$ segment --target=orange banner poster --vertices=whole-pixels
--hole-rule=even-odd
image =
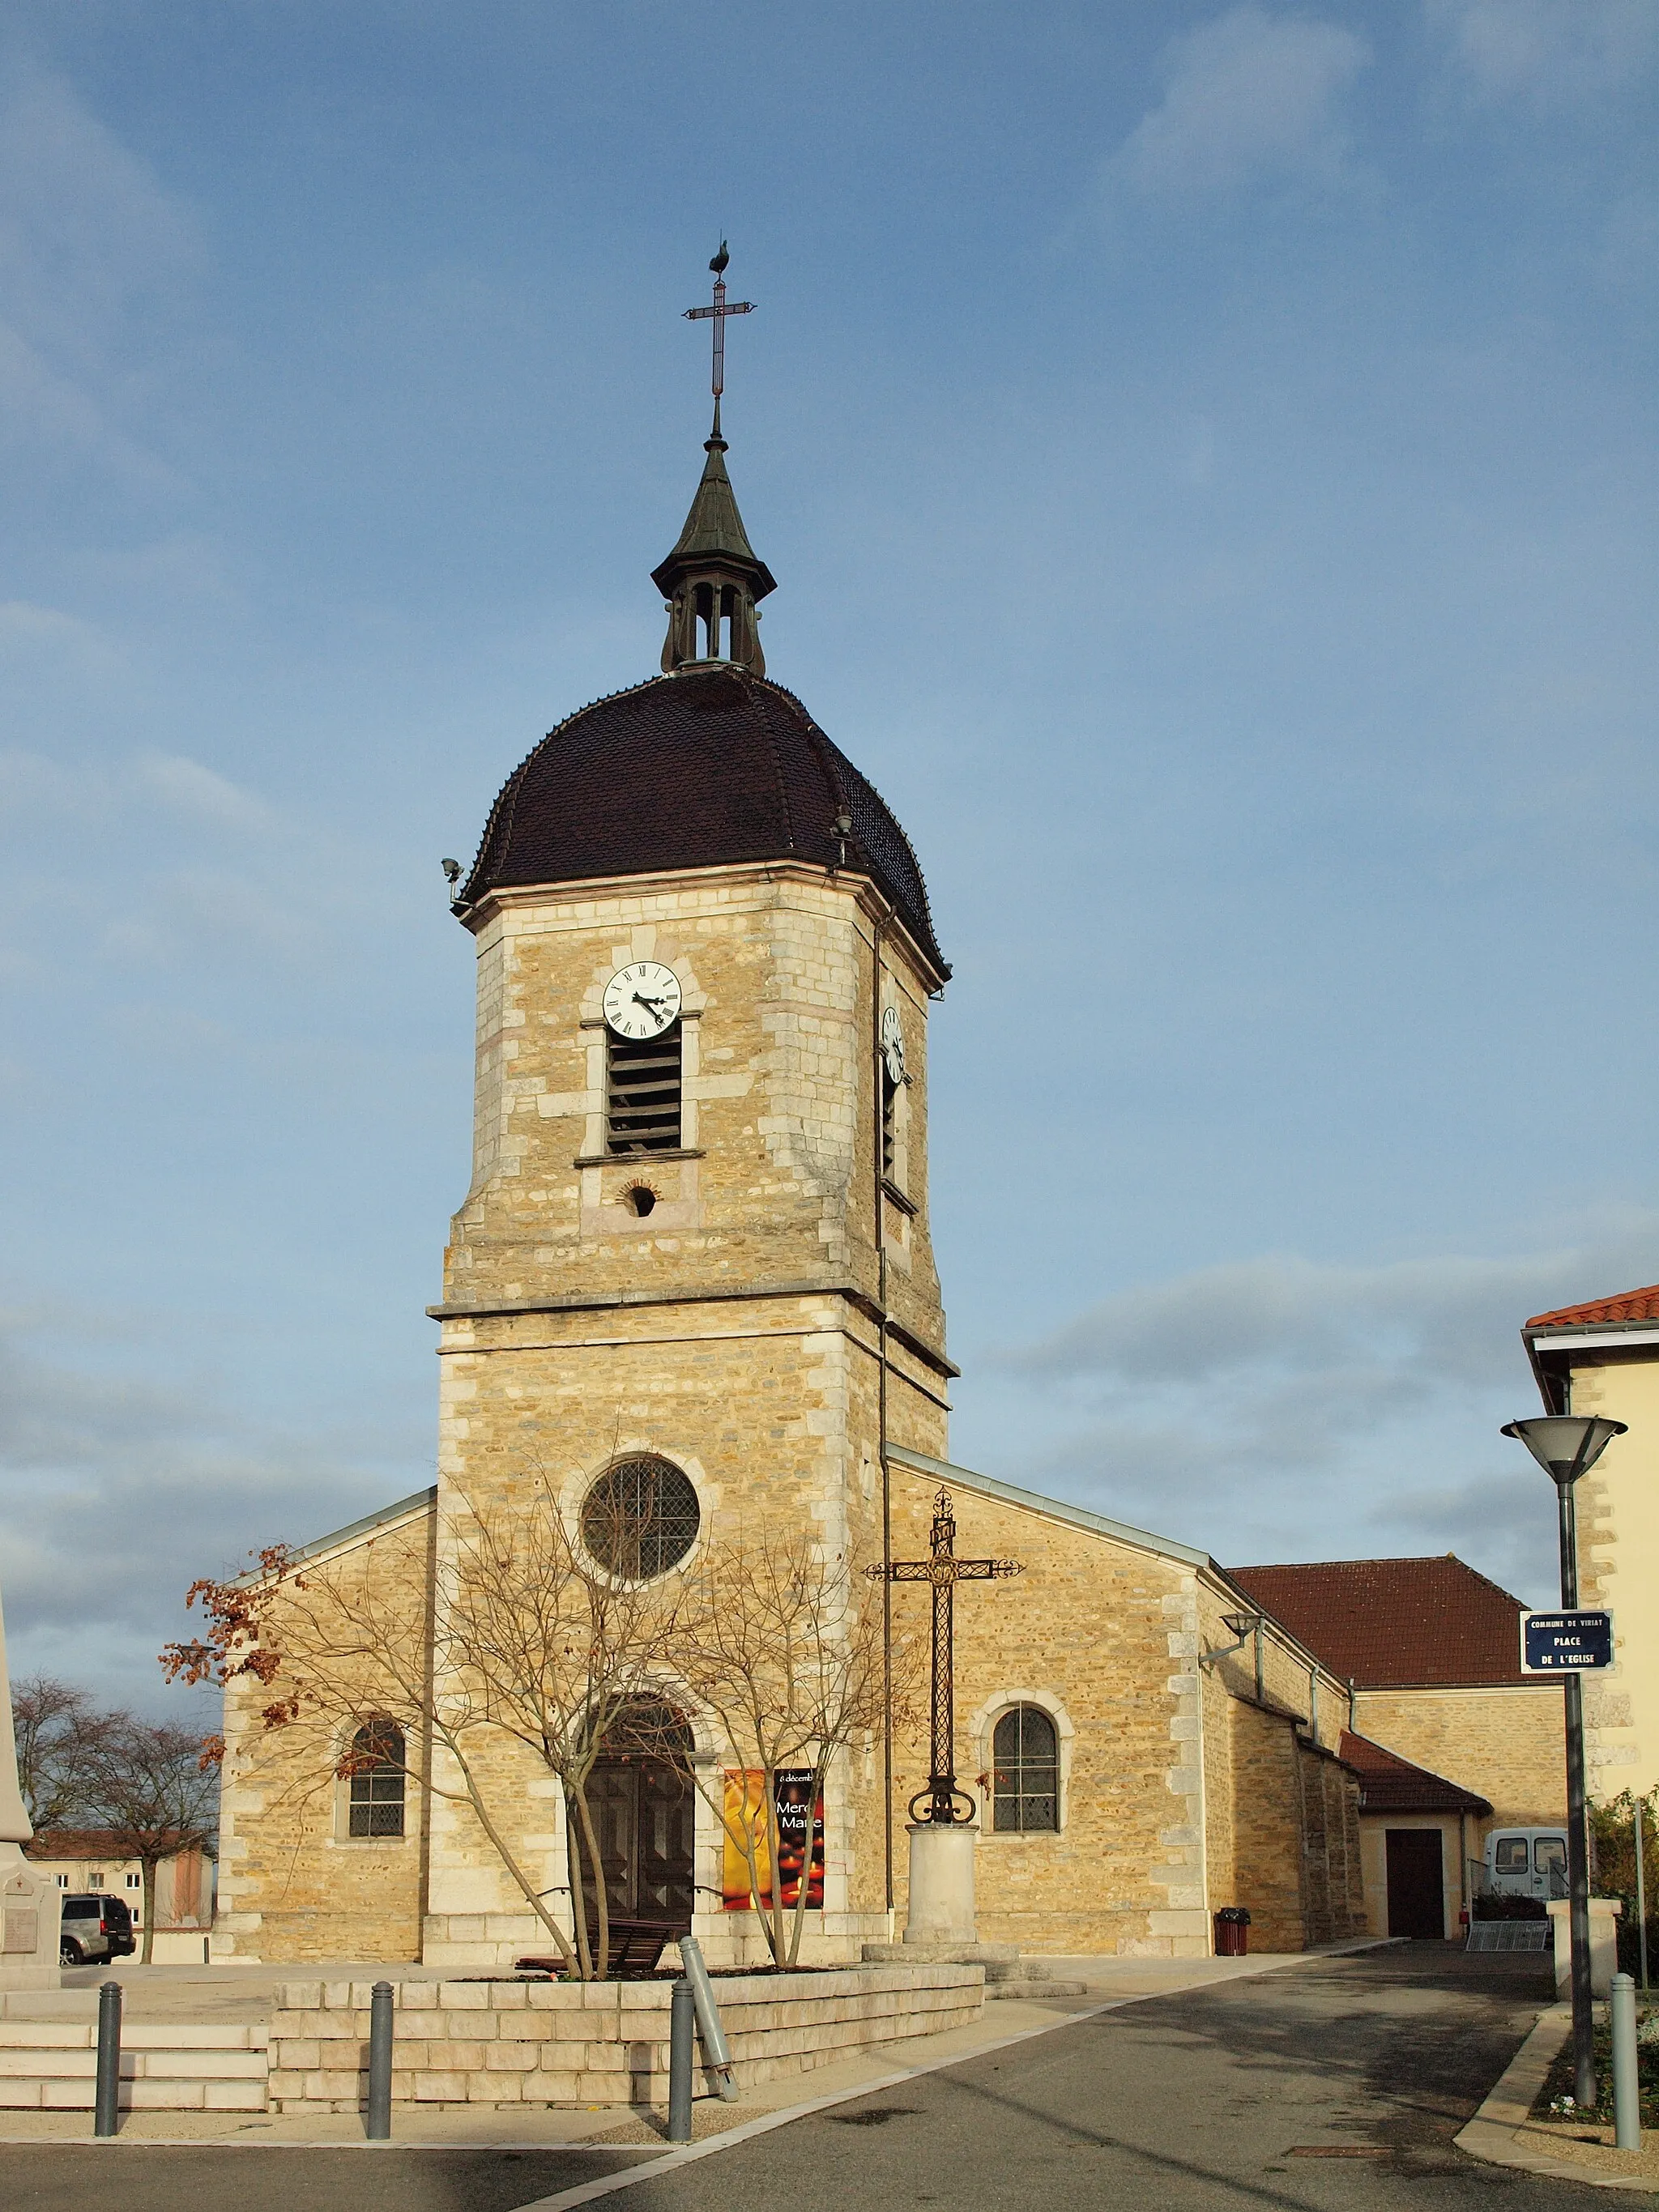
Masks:
[[[775,1776],[781,1904],[787,1909],[797,1904],[803,1863],[808,1866],[806,1908],[821,1909],[823,1897],[823,1803],[821,1791],[812,1807],[809,1832],[808,1802],[814,1778],[811,1770],[779,1770]],[[729,1911],[751,1909],[749,1864],[737,1837],[747,1831],[755,1839],[757,1869],[763,1905],[770,1906],[772,1882],[763,1805],[764,1774],[759,1771],[725,1771],[726,1828],[723,1856],[723,1905]]]

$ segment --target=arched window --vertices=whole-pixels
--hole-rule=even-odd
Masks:
[[[403,1733],[390,1719],[374,1719],[357,1729],[352,1740],[349,1754],[348,1834],[353,1838],[403,1837],[404,1831],[405,1796],[405,1743]]]
[[[993,1746],[993,1830],[1012,1832],[1054,1832],[1059,1830],[1059,1770],[1057,1731],[1052,1717],[1039,1706],[1019,1704],[1003,1714],[995,1725]]]
[[[664,1573],[684,1558],[696,1540],[701,1516],[696,1490],[684,1473],[672,1462],[653,1455],[622,1460],[600,1476],[587,1494],[580,1516],[583,1540],[591,1556],[611,1571],[631,1580],[648,1580]]]

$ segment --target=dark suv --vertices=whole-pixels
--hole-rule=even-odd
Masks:
[[[121,1899],[101,1892],[68,1895],[63,1899],[59,1960],[66,1966],[131,1956],[137,1948],[131,1910]]]

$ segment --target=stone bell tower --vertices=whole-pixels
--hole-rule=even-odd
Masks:
[[[660,675],[580,709],[557,726],[507,780],[453,909],[477,948],[477,1034],[472,1176],[446,1254],[441,1304],[439,1553],[457,1513],[537,1478],[551,1481],[576,1528],[597,1485],[650,1485],[667,1515],[653,1571],[672,1574],[725,1528],[818,1530],[827,1549],[882,1557],[887,1444],[944,1455],[950,1365],[930,1232],[927,1181],[927,1011],[947,979],[915,852],[883,799],[793,696],[763,674],[756,605],[775,585],[750,544],[726,471],[717,401],[705,467],[678,543],[653,574],[670,617]],[[424,1955],[456,1965],[508,1960],[534,1930],[458,1808],[434,1802]],[[844,1957],[884,1927],[882,1747],[872,1745],[834,1780],[826,1807],[825,1899],[813,1952]],[[733,1919],[720,1911],[719,1826],[699,1803],[645,1837],[618,1795],[617,1850],[635,1852],[641,1911],[694,1923],[714,1956],[730,1956]],[[562,1806],[530,1808],[520,1844],[554,1888],[562,1881]]]

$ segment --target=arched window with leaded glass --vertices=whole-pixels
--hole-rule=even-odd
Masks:
[[[403,1731],[389,1719],[375,1718],[358,1729],[353,1737],[349,1755],[348,1789],[348,1834],[354,1838],[402,1838],[405,1832],[405,1741]]]
[[[1000,1832],[1057,1832],[1060,1826],[1060,1786],[1058,1735],[1053,1717],[1038,1705],[1020,1703],[1006,1711],[996,1723],[993,1743],[993,1829]]]

